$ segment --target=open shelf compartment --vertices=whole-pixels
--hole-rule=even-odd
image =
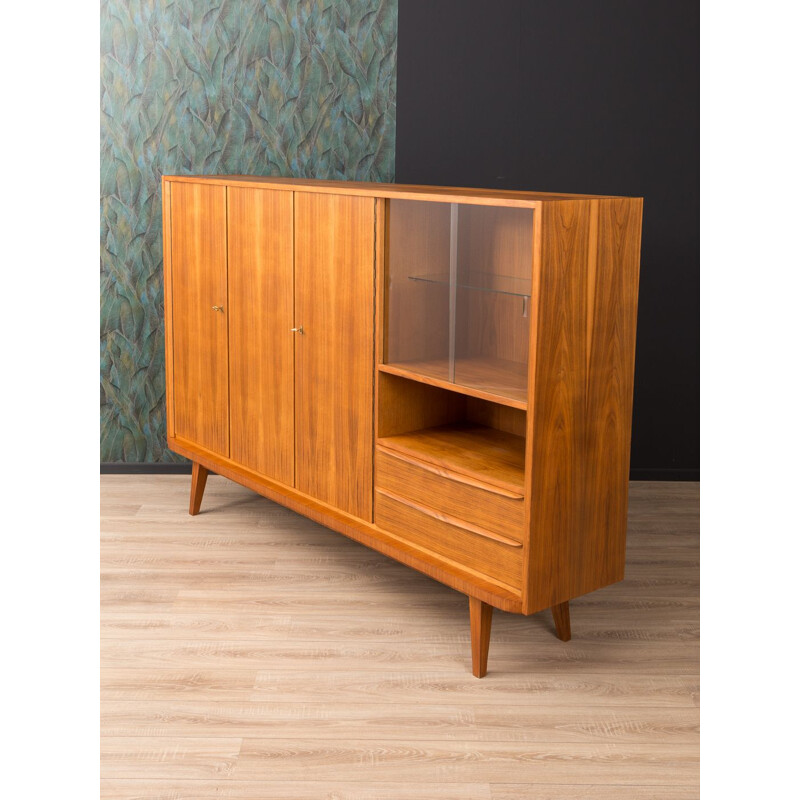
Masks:
[[[465,394],[386,372],[378,372],[378,406],[376,446],[379,450],[466,476],[479,482],[495,485],[511,495],[524,496],[527,413],[523,410]]]
[[[441,426],[423,429],[377,439],[379,447],[391,453],[399,453],[424,463],[435,465],[523,496],[524,490],[524,465],[525,443],[524,437],[468,421],[462,421]]]
[[[524,410],[527,406],[527,374],[520,371],[517,364],[497,359],[476,358],[460,361],[458,374],[462,383],[451,382],[450,363],[443,359],[379,365],[379,370],[450,390],[458,393],[489,400],[507,406]]]

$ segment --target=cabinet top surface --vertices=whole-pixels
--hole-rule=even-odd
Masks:
[[[467,202],[530,207],[545,202],[565,200],[610,198],[612,195],[593,195],[521,191],[386,183],[325,180],[245,175],[165,175],[162,180],[173,182],[205,183],[285,190],[310,190],[315,192],[360,195],[386,198],[439,200],[449,202],[460,199]]]

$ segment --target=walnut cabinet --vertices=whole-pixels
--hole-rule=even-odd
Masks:
[[[164,264],[168,445],[193,461],[190,513],[199,513],[208,470],[216,472],[434,578],[469,596],[473,674],[486,673],[492,608],[525,614],[551,609],[557,636],[570,639],[569,600],[623,578],[642,199],[237,176],[165,176],[163,180]]]

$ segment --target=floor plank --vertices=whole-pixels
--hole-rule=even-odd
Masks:
[[[660,744],[656,745],[622,744],[547,743],[535,746],[529,744],[484,742],[448,742],[421,740],[398,742],[392,740],[344,741],[313,739],[275,741],[249,738],[244,740],[234,771],[235,778],[270,781],[336,779],[345,771],[355,780],[374,780],[379,773],[381,780],[402,781],[413,775],[415,782],[564,783],[606,783],[644,785],[670,783],[692,784],[698,780],[697,748],[693,745]]]
[[[469,635],[465,633],[455,640],[428,643],[424,646],[409,647],[406,643],[377,639],[373,641],[321,641],[284,639],[278,641],[244,640],[106,638],[100,645],[105,666],[122,668],[261,669],[266,663],[277,669],[352,669],[354,664],[369,664],[372,670],[430,671],[444,667],[459,670],[469,654]],[[673,642],[602,640],[580,641],[574,638],[567,646],[550,642],[551,632],[546,629],[541,636],[532,634],[529,641],[504,642],[492,649],[492,670],[498,673],[511,672],[530,674],[554,672],[564,675],[582,674],[586,672],[646,675],[696,675],[699,652],[699,642],[682,641],[677,648]]]
[[[249,670],[101,669],[101,697],[106,700],[131,700],[180,696],[212,700],[245,699],[260,702],[276,699],[290,703],[327,703],[335,699],[352,703],[388,702],[401,704],[434,702],[446,698],[449,702],[480,703],[515,703],[540,707],[575,702],[583,706],[622,707],[690,707],[697,704],[699,688],[694,676],[654,676],[594,674],[563,675],[557,671],[533,676],[529,671],[505,672],[490,670],[494,680],[474,684],[469,666],[425,672],[400,669],[380,671],[355,670],[352,665],[347,669],[321,672],[317,669],[253,671]]]
[[[263,781],[226,780],[222,781],[192,780],[117,780],[102,780],[101,793],[104,800],[493,800],[489,784],[414,784],[410,782],[371,782],[313,781],[271,782],[267,790]],[[675,795],[675,800],[683,800],[681,796]],[[673,795],[668,795],[666,800],[672,800]]]
[[[688,743],[699,739],[695,707],[636,707],[619,709],[602,707],[550,706],[435,704],[348,703],[334,700],[324,704],[314,703],[188,700],[170,696],[164,700],[108,701],[104,703],[102,718],[103,731],[109,736],[221,737],[230,736],[265,739],[304,738],[312,726],[317,736],[344,740],[374,738],[392,740],[436,739],[441,741],[576,742]]]
[[[116,737],[102,736],[100,754],[102,774],[104,778],[144,777],[148,776],[192,779],[197,778],[224,778],[232,775],[240,757],[243,740],[239,738],[182,737]]]
[[[535,800],[698,800],[699,792],[695,785],[661,785],[649,786],[635,785],[625,786],[617,784],[607,785],[598,784],[584,785],[546,785],[538,784],[536,788]],[[532,800],[531,784],[492,784],[491,788],[490,800]]]

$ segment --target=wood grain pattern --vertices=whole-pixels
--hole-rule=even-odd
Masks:
[[[399,800],[491,800],[489,785],[456,783],[428,784],[423,790],[404,781],[366,781],[355,784],[350,780],[298,781],[271,781],[266,789],[264,781],[226,779],[225,781],[196,779],[191,781],[148,779],[108,780],[101,781],[101,792],[104,800],[202,800],[264,800],[266,790],[270,800]],[[683,800],[684,796],[670,795],[663,800]],[[650,800],[651,795],[645,794],[642,800]]]
[[[386,201],[378,198],[375,205],[375,346],[374,350],[375,362],[375,368],[385,360],[385,352],[388,336],[388,317],[384,311],[388,289],[388,271],[386,267],[386,219],[388,211]],[[377,382],[375,388],[376,409],[375,414],[377,420]]]
[[[515,675],[499,676],[493,671],[491,680],[478,683],[474,680],[470,665],[470,641],[464,636],[461,659],[448,668],[426,673],[418,670],[407,673],[385,668],[372,669],[362,664],[331,671],[321,671],[312,663],[305,668],[260,670],[121,669],[103,670],[101,676],[101,700],[131,702],[146,698],[165,700],[176,697],[199,702],[266,702],[279,697],[281,702],[299,705],[325,703],[332,699],[353,704],[396,703],[436,704],[447,696],[448,702],[486,706],[515,704],[529,708],[558,707],[572,703],[585,707],[604,706],[611,714],[616,709],[647,708],[696,708],[699,703],[698,681],[690,676],[628,675],[621,680],[611,673],[577,673],[572,670],[545,673],[534,677],[525,669]],[[341,634],[350,638],[364,634],[363,621],[361,627],[353,625]],[[547,631],[543,634],[561,649],[565,646]],[[406,646],[412,647],[430,643],[411,638]],[[465,614],[462,599],[459,625],[463,625]],[[303,635],[313,642],[313,628]],[[274,637],[272,641],[278,643],[287,637],[285,630],[282,638]],[[502,642],[495,636],[494,649]]]
[[[531,451],[531,539],[525,605],[528,612],[550,607],[613,582],[623,577],[631,420],[639,254],[641,231],[641,199],[609,199],[605,200],[579,200],[543,205],[542,257],[538,260],[535,375],[533,407],[528,419]]]
[[[411,784],[407,782],[360,782],[327,780],[311,781],[271,782],[269,786],[269,800],[318,800],[323,797],[339,800],[466,800],[530,800],[531,784],[441,783]],[[264,800],[264,781],[227,780],[223,783],[201,779],[189,781],[149,779],[129,779],[125,780],[102,780],[100,793],[105,800],[246,800]],[[698,791],[693,785],[679,786],[607,785],[595,784],[536,784],[537,796],[543,800],[585,800],[588,796],[595,800],[696,800]]]
[[[440,742],[436,740],[418,740],[411,744],[375,738],[365,740],[321,741],[314,737],[289,740],[227,737],[218,739],[185,737],[164,741],[157,737],[104,737],[101,741],[101,763],[105,778],[164,778],[262,780],[268,793],[270,783],[279,781],[328,780],[347,772],[355,782],[374,780],[376,771],[384,781],[406,781],[411,768],[417,783],[491,782],[572,783],[577,775],[587,782],[654,785],[672,781],[688,783],[698,780],[696,749],[690,745],[670,744],[652,745],[630,744],[623,750],[610,744],[554,743],[531,750],[527,744],[512,742]]]
[[[513,741],[541,744],[557,742],[668,744],[691,740],[698,735],[697,712],[695,708],[634,708],[610,715],[600,707],[547,706],[543,708],[525,705],[481,704],[458,705],[443,698],[439,704],[406,706],[401,703],[356,704],[333,701],[315,710],[315,727],[324,738],[337,736],[343,740],[364,739],[377,735],[386,740],[405,741],[433,737],[440,741]],[[130,701],[107,701],[103,705],[101,722],[106,736],[221,736],[300,739],[308,735],[309,719],[292,704],[278,701],[206,701],[172,696],[161,699]]]
[[[526,434],[526,411],[474,398],[465,398],[465,418],[471,422],[502,431],[524,438]]]
[[[523,462],[525,442],[522,438],[505,432],[469,423],[452,423],[452,424],[379,438],[378,443],[382,448],[408,455],[429,464],[466,475],[484,483],[492,484],[520,497],[524,486]]]
[[[295,326],[304,326],[305,335],[296,337],[295,363],[296,367],[296,485],[301,491],[366,521],[372,520],[375,261],[374,249],[375,199],[296,192],[295,197]]]
[[[456,525],[454,520],[433,510],[392,495],[383,490],[377,490],[375,496],[375,520],[378,527],[394,534],[403,540],[431,550],[447,558],[516,589],[521,586],[522,566],[522,551],[516,543],[508,544],[490,539],[486,533],[476,533],[473,527],[460,522]]]
[[[673,781],[693,782],[699,777],[695,747],[688,745],[628,745],[623,752],[609,745],[571,743],[567,745],[554,744],[534,749],[522,743],[443,743],[420,740],[411,746],[378,739],[342,742],[320,742],[313,738],[288,742],[247,738],[243,742],[236,768],[237,777],[269,781],[280,780],[327,779],[348,769],[355,780],[368,779],[376,771],[386,780],[400,781],[407,779],[412,763],[415,782],[480,782],[500,783],[510,780],[516,782],[574,782],[576,773],[587,782],[604,782],[626,784],[655,784]]]
[[[214,608],[200,598],[176,599],[166,611],[157,603],[149,611],[147,628],[142,626],[142,609],[109,611],[101,616],[101,628],[105,637],[163,641],[204,639],[215,643],[236,642],[251,649],[268,644],[273,652],[280,643],[314,640],[322,652],[319,660],[333,666],[339,659],[323,652],[342,639],[361,634],[370,641],[410,646],[417,642],[467,642],[466,626],[448,632],[447,624],[452,625],[450,602],[438,615],[422,614],[417,604],[410,603],[407,610],[383,602],[367,608],[356,600],[351,610],[345,595],[348,587],[354,592],[399,591],[396,574],[379,562],[376,574],[359,581],[352,574],[360,560],[354,557],[344,560],[317,558],[325,567],[326,583],[330,583],[341,609],[323,611],[316,605],[294,599],[305,585],[315,596],[322,587],[314,584],[315,569],[320,569],[310,557],[303,566],[295,565],[282,572],[282,563],[254,565],[251,571],[245,567],[210,570],[199,564],[196,570],[216,590],[210,595],[213,602],[225,580],[240,582],[269,582],[288,593],[283,609],[275,600],[261,608],[224,610],[228,602]],[[607,648],[601,652],[606,658],[593,665],[589,657],[598,642],[655,646],[667,642],[681,643],[683,664],[695,654],[700,629],[695,622],[670,622],[668,614],[640,614],[638,624],[630,619],[637,616],[631,609],[610,609],[599,615],[591,605],[585,609],[589,621],[580,620],[581,648],[578,658],[582,672],[604,671],[624,649]],[[574,653],[575,641],[563,656],[540,660],[529,646],[525,662],[519,654],[511,666],[527,675],[558,677]],[[523,616],[494,630],[496,643],[512,642],[519,646],[530,642],[532,625]],[[409,659],[400,659],[396,664],[378,663],[375,672],[396,669],[398,678],[406,675],[402,665]],[[535,627],[555,641],[550,620],[537,616]],[[289,652],[285,667],[298,669],[299,654]],[[368,634],[363,627],[365,616],[381,621],[372,623]],[[104,571],[119,570],[118,581],[124,577],[120,568],[103,564]],[[160,577],[171,578],[182,570],[162,566],[172,574]],[[145,572],[147,568],[131,564],[127,569]],[[684,691],[687,681],[675,681],[678,690]],[[622,670],[644,674],[653,670]],[[292,616],[286,616],[285,607],[293,608]],[[422,665],[408,672],[425,671]],[[315,663],[309,659],[306,664],[311,670]],[[278,647],[276,658],[284,651]]]
[[[212,778],[223,779],[231,775],[239,761],[242,740],[234,738],[187,737],[164,740],[156,738],[132,737],[102,737],[100,755],[102,773],[105,778],[144,777],[162,777],[166,774],[181,778]]]
[[[461,395],[433,387],[426,383],[395,376],[381,371],[376,374],[377,406],[376,437],[380,438],[450,423],[464,415],[464,399]]]
[[[300,187],[320,193],[343,194],[374,197],[449,202],[522,208],[536,208],[541,201],[554,201],[584,198],[603,198],[609,195],[595,195],[488,189],[484,188],[446,187],[425,185],[395,184],[384,182],[360,182],[240,175],[175,176],[168,176],[170,181],[195,183],[220,184],[250,187],[257,186],[288,191],[292,191]]]
[[[384,472],[393,474],[396,480],[403,481],[412,476],[405,466],[415,467],[419,478],[428,479],[431,474],[446,479],[451,483],[436,484],[446,487],[445,492],[453,491],[452,483],[461,486],[467,486],[487,492],[493,495],[513,500],[520,500],[524,499],[521,493],[498,486],[480,478],[461,473],[455,470],[421,460],[417,457],[406,454],[380,444],[376,445],[376,460],[381,456],[384,463]],[[429,491],[427,487],[421,487],[421,491]],[[465,499],[461,502],[471,502]],[[481,495],[477,496],[483,499]]]
[[[179,183],[171,186],[172,286],[173,398],[176,434],[220,455],[228,456],[228,350],[226,240],[226,187],[194,183]],[[213,306],[222,307],[222,312],[212,311]]]
[[[192,468],[191,485],[189,507],[189,514],[193,516],[199,513],[206,485],[208,474],[208,470],[197,462],[192,462]]]
[[[330,588],[317,587],[303,592],[302,580],[294,588],[278,583],[284,595],[260,593],[261,605],[281,611],[300,609],[306,619],[324,602],[343,606],[351,603],[361,611],[361,628],[350,619],[344,627],[346,635],[321,641],[311,619],[287,638],[285,629],[273,628],[284,636],[258,636],[258,617],[252,613],[258,601],[239,600],[237,589],[255,573],[243,571],[229,574],[230,591],[221,586],[203,595],[198,589],[181,590],[182,600],[148,605],[126,604],[130,614],[158,615],[166,605],[182,615],[224,613],[242,616],[236,627],[243,639],[234,634],[219,639],[199,633],[193,638],[178,638],[179,628],[174,628],[175,636],[152,637],[144,627],[105,627],[102,650],[103,664],[118,668],[192,670],[256,670],[267,664],[277,670],[343,670],[367,664],[377,673],[436,673],[465,664],[467,631],[454,623],[463,614],[464,597],[444,587],[439,593],[425,592],[426,584],[410,587],[417,595],[390,590],[391,574],[383,570],[380,581],[343,588],[335,582],[339,574],[328,566]],[[676,636],[653,639],[646,628],[639,637],[613,637],[611,624],[599,636],[573,641],[568,649],[559,644],[540,616],[519,618],[529,621],[510,630],[505,617],[498,613],[494,633],[493,672],[542,676],[579,670],[586,675],[612,671],[625,681],[631,676],[692,676],[699,654],[698,642]],[[400,607],[414,612],[413,617],[427,621],[432,615],[430,605],[436,602],[438,627],[427,624],[421,633],[408,617],[404,626],[390,615]],[[103,607],[118,608],[117,595],[110,589],[103,591]],[[564,708],[590,715],[590,710],[575,702],[575,698],[566,698]],[[390,625],[363,627],[364,620],[390,619]],[[364,598],[377,591],[386,602],[369,603]],[[605,732],[599,726],[593,729],[597,735],[616,735],[617,727]],[[600,607],[620,616],[620,608],[611,604]],[[582,609],[589,618],[599,609],[593,606]],[[654,713],[653,704],[636,712]]]
[[[480,526],[469,520],[463,519],[470,514],[461,510],[458,517],[443,511],[436,507],[426,505],[421,501],[403,496],[384,488],[377,488],[376,493],[416,510],[427,516],[438,520],[456,528],[473,533],[483,538],[498,542],[513,547],[522,547],[522,543],[516,539],[502,535]]]
[[[173,335],[172,307],[172,248],[171,183],[162,177],[161,185],[162,193],[162,230],[164,319],[166,419],[167,435],[171,437],[175,435],[174,401]]]
[[[526,375],[518,369],[520,365],[496,359],[475,357],[471,359],[460,359],[458,367],[460,378],[465,383],[453,383],[448,378],[448,363],[447,358],[393,363],[380,365],[380,371],[405,377],[472,397],[483,399],[522,410],[527,409],[526,388]]]
[[[294,484],[294,336],[291,332],[294,318],[293,194],[284,192],[230,187],[228,191],[228,293],[230,360],[230,458],[254,470],[290,486]]]
[[[698,490],[695,484],[632,484],[627,569],[624,581],[574,601],[576,637],[568,647],[553,636],[549,612],[528,617],[494,612],[491,672],[484,681],[472,678],[464,596],[216,475],[208,478],[204,515],[186,516],[184,476],[105,475],[101,479],[101,664],[102,798],[111,799],[310,798],[337,796],[351,800],[519,800],[523,798],[685,800],[698,793],[699,711],[697,705],[699,649]],[[112,566],[125,551],[135,556],[128,567]],[[242,558],[240,568],[224,566],[231,552]]]
[[[474,481],[471,477],[408,457],[402,453],[379,448],[376,452],[376,467],[375,482],[376,490],[384,490],[438,510],[447,515],[511,538],[515,542],[523,542],[524,503],[521,495],[485,482]]]
[[[470,597],[469,602],[471,640],[472,674],[479,679],[485,677],[487,670],[488,656],[493,608],[488,604],[484,603],[476,598]]]
[[[593,202],[598,207],[597,276],[593,298],[594,311],[591,330],[591,349],[588,354],[586,412],[589,425],[587,430],[589,451],[586,472],[585,519],[596,533],[582,548],[580,568],[586,571],[600,567],[600,581],[605,584],[621,580],[624,573],[633,394],[642,216],[642,201],[638,199],[613,199]]]
[[[538,785],[539,796],[548,800],[584,800],[588,798],[595,800],[699,800],[699,787],[688,785],[667,786],[663,785],[605,785],[594,783],[581,785]],[[530,786],[526,784],[496,784],[491,787],[491,800],[530,800]]]

